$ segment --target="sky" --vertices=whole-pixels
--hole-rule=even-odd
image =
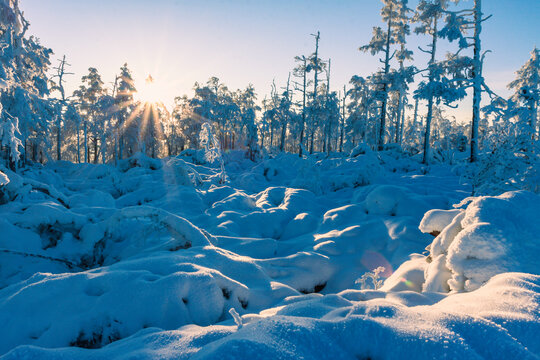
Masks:
[[[313,53],[315,44],[313,33],[321,31],[320,56],[324,59],[332,58],[331,89],[337,91],[347,85],[352,75],[368,76],[380,67],[378,58],[359,51],[359,46],[369,43],[373,26],[381,25],[380,14],[382,3],[377,0],[119,0],[21,0],[20,5],[31,25],[28,33],[38,36],[42,44],[53,49],[53,64],[65,54],[71,66],[67,84],[68,94],[75,90],[89,67],[96,67],[107,84],[111,86],[122,64],[127,62],[138,85],[150,74],[154,77],[157,96],[167,104],[172,104],[175,96],[192,95],[194,82],[204,83],[212,76],[216,76],[231,89],[244,88],[253,83],[260,100],[270,93],[272,81],[279,87],[284,87],[289,73],[295,67],[294,56]],[[482,47],[491,51],[486,57],[484,72],[487,84],[497,93],[503,96],[509,95],[506,85],[513,80],[515,71],[527,60],[532,49],[540,43],[540,0],[483,0],[483,13],[494,16],[485,22],[482,31]],[[415,53],[415,66],[422,68],[428,60],[416,47],[428,44],[429,38],[414,35],[409,38],[409,46]],[[449,110],[460,120],[467,118],[470,111],[470,98],[461,103],[459,110]],[[441,42],[439,55],[452,47]],[[462,0],[463,6],[472,6],[472,0]],[[415,7],[417,0],[410,0],[410,6]]]

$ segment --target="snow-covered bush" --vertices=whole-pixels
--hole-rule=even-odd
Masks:
[[[371,272],[367,272],[354,282],[359,285],[361,290],[367,289],[371,289],[378,290],[383,284],[384,280],[380,278],[380,274],[384,272],[385,268],[381,266],[376,268]]]
[[[425,270],[425,279],[424,290],[441,292],[456,291],[471,291],[480,287],[496,274],[513,271],[535,273],[540,272],[538,257],[540,250],[540,223],[537,218],[540,211],[540,196],[529,192],[519,191],[517,192],[508,192],[496,197],[483,197],[471,198],[468,206],[458,212],[428,212],[422,221],[421,230],[432,233],[440,230],[440,233],[429,246],[428,264]]]
[[[7,149],[8,155],[6,159],[6,165],[9,166],[13,164],[16,167],[21,154],[20,148],[22,147],[22,142],[19,138],[20,136],[18,120],[17,118],[12,116],[3,110],[2,104],[0,102],[0,147],[5,146]]]
[[[199,135],[200,139],[200,144],[204,149],[205,160],[210,164],[217,164],[220,168],[220,172],[219,176],[220,178],[219,183],[223,184],[226,180],[225,164],[223,158],[221,151],[221,146],[218,138],[216,135],[212,126],[209,122],[205,122],[201,127],[201,131]]]

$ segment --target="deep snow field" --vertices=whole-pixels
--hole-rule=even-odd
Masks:
[[[58,162],[24,168],[16,174],[0,166],[0,359],[289,359],[540,359],[540,196],[525,192],[510,192],[494,197],[467,198],[471,191],[448,166],[422,167],[418,162],[392,153],[366,152],[355,157],[303,158],[286,154],[257,163],[244,159],[241,152],[226,154],[226,181],[222,182],[218,166],[205,163],[199,152],[189,152],[176,158],[153,160],[140,155],[120,162],[117,166]]]

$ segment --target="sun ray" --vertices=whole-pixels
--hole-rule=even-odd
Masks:
[[[139,103],[135,109],[131,112],[130,116],[126,120],[122,126],[124,129],[128,127],[139,114],[143,111],[144,105],[145,104]]]

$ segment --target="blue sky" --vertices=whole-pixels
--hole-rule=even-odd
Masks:
[[[370,41],[372,27],[380,24],[381,1],[377,0],[345,0],[333,1],[311,0],[190,0],[21,0],[21,6],[31,24],[29,32],[39,37],[42,43],[55,51],[54,60],[65,54],[75,75],[69,77],[68,89],[72,92],[78,85],[81,77],[89,66],[97,67],[106,82],[112,82],[121,65],[127,61],[137,80],[142,81],[150,72],[156,80],[156,85],[165,103],[171,103],[174,96],[190,94],[195,81],[204,82],[211,76],[218,76],[230,89],[243,88],[249,83],[253,84],[260,98],[269,93],[272,80],[282,87],[294,65],[294,56],[313,52],[314,42],[311,33],[321,30],[320,57],[332,59],[332,89],[341,89],[354,74],[366,76],[376,70],[379,64],[376,58],[358,51],[358,47]],[[527,59],[532,48],[540,42],[540,0],[483,0],[484,13],[494,16],[483,25],[483,48],[493,51],[487,57],[483,73],[489,86],[502,95],[507,95],[506,84],[513,79],[514,73]],[[426,38],[411,36],[410,45],[413,50],[428,42]],[[426,61],[425,56],[415,50],[416,66],[423,67]],[[468,108],[466,100],[458,116],[466,117]],[[472,0],[462,1],[463,6],[472,6]],[[440,55],[445,51],[442,45]]]

